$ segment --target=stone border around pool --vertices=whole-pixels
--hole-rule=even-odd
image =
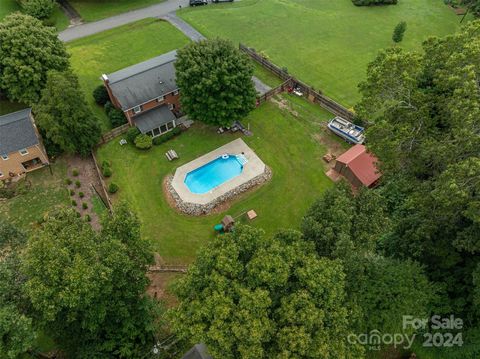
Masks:
[[[272,172],[268,166],[265,166],[264,172],[260,175],[227,192],[206,204],[197,204],[183,201],[175,190],[172,185],[173,175],[169,175],[166,180],[166,186],[174,201],[177,209],[183,213],[195,216],[207,215],[216,209],[216,207],[222,204],[230,199],[239,195],[256,186],[263,184],[271,179],[272,175]]]

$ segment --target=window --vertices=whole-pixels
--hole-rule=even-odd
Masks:
[[[7,154],[2,154],[1,156],[3,160],[8,160],[9,158]]]
[[[179,91],[177,90],[176,89],[173,93],[174,96],[178,95]]]
[[[173,110],[175,107],[175,105],[173,104],[169,104],[169,110]]]
[[[155,136],[159,136],[160,134],[160,130],[159,128],[155,128],[154,130],[153,128],[153,135]]]
[[[133,108],[134,115],[135,114],[137,114],[141,112],[142,110],[142,106],[137,106]]]
[[[20,152],[19,153],[23,156],[27,155],[28,153],[27,149],[22,149],[18,151]]]
[[[160,128],[161,133],[163,133],[167,131],[167,126],[166,125],[162,125]]]
[[[170,130],[174,128],[174,126],[173,122],[169,122],[168,124],[167,122],[167,130]]]
[[[164,101],[164,96],[161,96],[156,99],[157,102],[161,102]]]

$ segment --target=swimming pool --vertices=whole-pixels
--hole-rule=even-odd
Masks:
[[[244,156],[226,155],[222,155],[214,160],[188,173],[187,174],[184,182],[191,193],[198,194],[204,194],[209,192],[213,189],[241,174],[246,161]]]

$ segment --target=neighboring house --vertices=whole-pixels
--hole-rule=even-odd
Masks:
[[[49,164],[49,160],[34,121],[32,114],[31,109],[27,109],[8,114],[0,117],[0,181],[16,180],[23,176],[27,173]]]
[[[337,158],[334,169],[337,172],[345,177],[354,187],[358,188],[362,186],[373,187],[377,184],[381,175],[376,166],[378,160],[372,153],[368,152],[364,145],[355,145]]]
[[[182,358],[183,359],[212,359],[212,358],[208,353],[207,346],[206,348],[205,344],[200,343],[193,346]]]
[[[176,118],[180,116],[179,90],[176,83],[174,62],[176,61],[176,50],[110,74],[103,74],[102,78],[110,97],[112,104],[124,112],[131,126],[135,126],[144,134],[156,137],[176,127],[177,123]]]

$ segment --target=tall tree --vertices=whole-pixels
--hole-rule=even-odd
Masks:
[[[63,44],[58,38],[54,28],[46,27],[38,20],[30,16],[18,13],[14,13],[6,17],[0,24],[0,88],[10,100],[22,102],[29,105],[36,103],[40,97],[40,92],[44,88],[48,70],[57,70],[62,71],[67,69],[69,65],[67,52]]]
[[[173,327],[178,335],[193,342],[204,342],[214,358],[359,358],[364,357],[360,348],[347,346],[348,326],[348,313],[345,307],[344,276],[342,267],[337,261],[318,258],[314,253],[313,246],[302,239],[300,233],[293,231],[282,232],[272,238],[267,238],[261,230],[238,226],[233,233],[218,237],[208,244],[201,252],[185,278],[181,278],[176,290],[181,305],[172,310]]]
[[[231,126],[235,120],[243,119],[255,106],[256,92],[252,81],[253,67],[247,57],[234,47],[230,41],[221,39],[215,39],[191,43],[178,51],[178,57],[175,64],[177,76],[177,82],[182,91],[181,100],[183,110],[194,119],[216,126]]]
[[[52,71],[48,73],[46,86],[42,92],[40,101],[34,107],[34,111],[36,115],[36,121],[42,132],[47,140],[57,146],[63,151],[70,153],[78,153],[82,155],[86,155],[90,153],[91,148],[98,143],[101,133],[98,120],[91,112],[85,100],[84,95],[79,86],[78,80],[74,74],[70,72],[62,72]]]
[[[392,39],[395,43],[400,43],[403,39],[405,32],[407,28],[407,25],[405,21],[402,21],[396,25],[393,32]]]
[[[146,270],[152,259],[149,243],[140,237],[138,219],[123,203],[116,210],[114,216],[104,218],[102,231],[98,234],[72,210],[68,209],[57,210],[49,214],[44,225],[29,240],[25,254],[22,259],[24,272],[27,276],[25,290],[42,325],[72,357],[78,358],[141,357],[149,350],[153,341],[154,319],[154,305],[144,294],[148,281]]]

